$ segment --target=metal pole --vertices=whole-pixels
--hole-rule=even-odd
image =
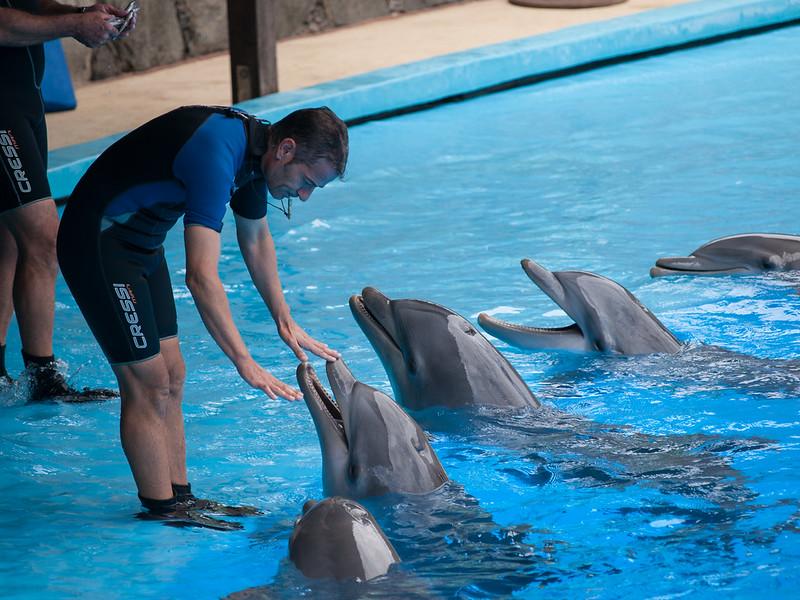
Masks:
[[[234,103],[273,93],[278,91],[276,52],[275,9],[275,0],[227,0],[230,58],[232,86],[232,97]]]

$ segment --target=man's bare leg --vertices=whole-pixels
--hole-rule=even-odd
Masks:
[[[12,293],[18,255],[15,241],[8,228],[0,220],[0,345],[6,345],[7,333],[13,311],[13,293]]]
[[[121,399],[121,415],[120,430],[122,445],[141,497],[158,501],[173,499],[172,485],[170,470],[170,448],[167,419],[170,401],[170,388],[169,373],[164,356],[160,354],[145,361],[127,365],[117,365],[112,367],[118,379]]]
[[[58,227],[58,218],[54,200],[46,199],[3,213],[0,218],[15,241],[18,254],[13,289],[13,303],[17,318],[23,350],[32,356],[44,357],[53,356],[52,338],[53,334],[55,283],[57,272],[57,263],[55,246]]]
[[[7,338],[7,334],[13,312],[13,285],[16,269],[16,265],[18,256],[16,243],[8,228],[0,220],[0,380],[8,380],[9,376],[6,369],[5,360],[5,349]]]
[[[186,464],[186,450],[184,426],[184,419],[182,409],[183,393],[185,378],[185,364],[180,351],[178,337],[160,340],[161,351],[169,377],[169,398],[167,406],[166,421],[167,441],[169,456],[170,479],[172,484],[184,485],[188,484]]]

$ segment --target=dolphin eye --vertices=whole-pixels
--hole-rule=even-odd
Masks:
[[[477,332],[474,328],[469,325],[465,325],[464,330],[465,333],[471,336],[476,336]]]
[[[351,462],[348,468],[348,475],[351,480],[355,480],[357,477],[359,473],[359,468],[356,464],[352,463]]]
[[[407,367],[408,371],[412,374],[416,373],[417,369],[417,366],[415,361],[413,357],[409,357],[407,361]]]

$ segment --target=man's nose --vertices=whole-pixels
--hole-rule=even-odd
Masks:
[[[312,189],[306,188],[301,188],[297,191],[297,195],[300,200],[306,202],[311,195],[313,191]]]

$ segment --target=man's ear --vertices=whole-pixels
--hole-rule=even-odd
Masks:
[[[284,163],[288,163],[292,161],[294,157],[296,148],[296,142],[291,138],[283,138],[278,145],[276,157],[279,161],[283,161]]]

